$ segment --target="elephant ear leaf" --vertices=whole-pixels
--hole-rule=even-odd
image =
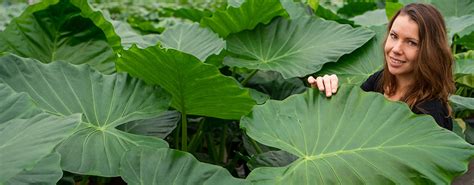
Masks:
[[[275,20],[270,25],[260,25],[254,30],[250,31],[246,31],[231,35],[227,40],[227,49],[233,54],[232,57],[226,57],[224,61],[225,65],[236,67],[242,67],[267,71],[276,71],[282,74],[285,79],[293,77],[301,77],[319,71],[324,64],[330,62],[336,62],[342,55],[350,53],[360,47],[375,35],[371,30],[360,28],[353,28],[347,25],[343,25],[330,21],[326,21],[318,18],[302,16],[296,19],[289,20],[282,18]]]
[[[424,183],[445,184],[450,183],[453,178],[466,170],[468,160],[474,156],[474,148],[456,135],[438,126],[432,117],[427,115],[416,115],[410,111],[407,105],[399,102],[391,102],[378,93],[366,93],[356,86],[350,86],[342,85],[336,96],[327,99],[324,94],[311,88],[304,94],[292,96],[282,101],[269,100],[263,105],[257,105],[251,114],[241,119],[241,127],[246,130],[247,134],[260,143],[286,151],[298,157],[295,161],[285,167],[264,167],[255,169],[248,177],[251,182],[262,184],[403,184],[415,184]]]
[[[102,74],[92,69],[87,65],[74,65],[63,62],[56,62],[48,64],[44,64],[36,60],[21,58],[14,55],[7,55],[0,58],[0,78],[17,92],[27,92],[42,110],[52,114],[63,116],[79,113],[83,114],[82,122],[74,133],[57,148],[62,158],[62,169],[76,173],[105,176],[118,176],[119,164],[121,155],[131,147],[141,145],[157,147],[167,147],[167,143],[158,138],[130,134],[116,129],[117,126],[136,120],[150,119],[158,116],[168,108],[170,100],[170,96],[158,87],[147,86],[144,82],[122,73],[107,75]]]
[[[135,147],[126,153],[122,159],[121,176],[128,184],[187,184],[191,185],[196,184],[215,184],[238,185],[242,185],[246,184],[246,180],[234,178],[225,168],[214,165],[200,162],[190,154],[188,153],[176,150],[164,148],[159,149],[146,147]]]
[[[82,15],[88,7],[77,7],[68,1],[55,1],[49,0],[28,7],[21,16],[13,19],[11,23],[7,26],[4,32],[0,32],[0,52],[9,52],[24,57],[33,58],[45,63],[48,63],[60,60],[75,64],[82,64],[86,63],[98,70],[105,73],[110,73],[115,71],[114,61],[116,57],[112,48],[109,44],[108,40],[116,37],[114,32],[106,34],[113,34],[114,36],[107,36],[103,30],[94,24],[94,21],[106,22],[103,17],[97,16],[93,18],[87,18]],[[117,44],[121,45],[119,39]],[[97,21],[101,17],[101,21]]]
[[[222,75],[215,66],[201,62],[194,56],[171,49],[163,49],[158,46],[142,49],[133,46],[130,50],[122,52],[122,56],[117,63],[118,68],[129,72],[131,75],[136,76],[151,84],[158,84],[172,94],[172,106],[182,113],[193,115],[200,115],[220,118],[225,119],[240,119],[241,116],[247,114],[255,103],[248,90],[243,88],[232,78]]]

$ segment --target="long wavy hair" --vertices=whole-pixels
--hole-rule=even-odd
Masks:
[[[453,78],[452,69],[454,60],[448,43],[445,24],[443,17],[437,9],[430,5],[426,4],[413,3],[405,6],[400,10],[396,14],[390,21],[387,27],[387,34],[385,37],[384,47],[391,28],[395,19],[400,15],[408,15],[412,20],[416,22],[419,28],[419,50],[417,58],[414,62],[414,83],[404,95],[401,100],[405,102],[412,108],[423,101],[437,99],[442,100],[451,115],[451,109],[448,103],[448,96],[455,91],[455,86]],[[396,77],[390,73],[385,59],[382,80],[378,88],[388,95],[393,95],[397,89]]]

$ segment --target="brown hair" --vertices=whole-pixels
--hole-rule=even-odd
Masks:
[[[401,100],[405,102],[412,108],[421,102],[426,100],[439,99],[445,104],[450,114],[451,110],[448,103],[448,98],[449,94],[453,93],[455,89],[452,73],[452,68],[454,60],[447,40],[445,23],[443,18],[437,9],[430,5],[426,4],[413,3],[405,6],[395,14],[388,24],[387,29],[389,33],[395,19],[400,15],[408,15],[412,20],[416,22],[419,28],[419,51],[418,56],[414,63],[414,83],[404,95]],[[397,89],[395,76],[390,73],[386,62],[384,62],[384,69],[382,78],[378,88],[389,95],[393,95]],[[388,33],[385,38],[384,47],[388,36]]]

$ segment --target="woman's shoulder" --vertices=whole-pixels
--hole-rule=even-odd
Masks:
[[[429,99],[431,100],[426,100],[419,103],[414,106],[412,111],[417,114],[427,114],[432,116],[438,124],[440,126],[445,128],[449,130],[452,130],[453,125],[452,120],[449,116],[449,112],[448,109],[445,104],[441,99]]]
[[[382,78],[383,70],[380,70],[368,77],[368,78],[361,86],[362,89],[367,92],[372,91],[377,91],[378,84],[380,83],[380,79]]]

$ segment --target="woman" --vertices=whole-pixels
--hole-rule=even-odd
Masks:
[[[452,130],[451,110],[448,104],[448,98],[449,94],[454,92],[455,88],[452,73],[453,58],[447,40],[445,24],[442,15],[431,5],[414,3],[407,5],[397,12],[388,25],[387,30],[388,32],[384,44],[384,56],[385,60],[383,69],[369,77],[360,87],[365,91],[375,91],[384,94],[385,97],[393,101],[402,101],[408,104],[412,111],[417,114],[428,114],[432,116],[441,127]],[[308,80],[312,87],[316,87],[321,91],[325,91],[327,98],[337,91],[338,81],[336,75],[326,75],[315,79],[311,75]]]

